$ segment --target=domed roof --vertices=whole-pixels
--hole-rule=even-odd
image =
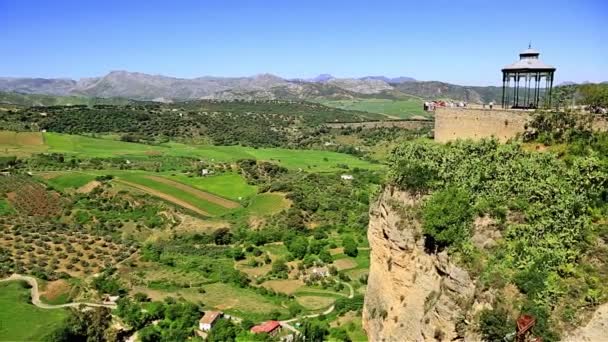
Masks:
[[[540,52],[537,50],[532,48],[530,43],[528,48],[519,54],[520,58],[521,59],[503,68],[502,71],[556,71],[555,67],[546,64],[539,59]]]
[[[529,48],[525,50],[520,53],[520,57],[523,56],[536,56],[540,55],[540,52],[537,50],[530,47]]]

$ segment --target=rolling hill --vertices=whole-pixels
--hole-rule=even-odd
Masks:
[[[326,74],[307,80],[287,80],[271,74],[262,74],[249,77],[214,77],[208,76],[188,79],[123,71],[113,71],[104,76],[77,80],[63,79],[19,78],[0,78],[0,91],[30,94],[108,98],[117,97],[138,100],[150,100],[164,102],[199,99],[246,100],[269,99],[304,100],[312,101],[368,98],[397,99],[414,96],[426,99],[433,99],[438,97],[473,102],[497,100],[497,87],[468,87],[433,81],[429,82],[417,81],[408,77],[391,78],[383,76],[368,76],[360,78],[337,78]],[[45,101],[40,100],[41,104],[48,104]]]

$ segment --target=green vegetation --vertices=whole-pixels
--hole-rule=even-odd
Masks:
[[[428,118],[430,113],[423,111],[423,99],[412,97],[405,99],[366,99],[344,100],[340,100],[322,101],[322,103],[328,106],[349,110],[353,110],[360,111],[383,114],[389,117],[404,119],[409,119],[413,117],[421,117]]]
[[[23,282],[8,282],[4,283],[0,283],[0,323],[0,340],[5,341],[40,341],[44,339],[50,331],[56,327],[60,326],[61,322],[67,317],[67,312],[63,310],[47,310],[38,308],[30,304],[30,291],[28,285]]]
[[[51,184],[54,188],[61,190],[72,189],[76,189],[81,187],[94,180],[95,176],[89,174],[74,172],[69,172],[71,173],[61,174],[55,177],[50,178],[47,183]]]
[[[194,187],[229,199],[238,200],[250,197],[256,194],[257,190],[255,186],[249,185],[242,176],[232,173],[227,173],[225,174],[215,175],[203,177],[189,177],[181,175],[167,176],[166,177]]]
[[[14,210],[10,204],[6,199],[0,199],[0,216],[9,215],[14,213]]]
[[[251,200],[247,209],[251,214],[262,215],[274,214],[283,209],[289,206],[289,201],[281,194],[266,193],[254,196]]]
[[[45,133],[44,137],[50,152],[61,153],[83,157],[90,157],[107,158],[121,156],[126,158],[159,155],[175,157],[197,157],[216,162],[230,162],[242,159],[250,159],[263,160],[277,163],[291,169],[302,169],[308,171],[327,172],[340,169],[339,165],[346,165],[352,168],[380,168],[380,165],[375,165],[349,155],[327,151],[295,150],[280,148],[253,148],[238,146],[189,145],[174,143],[155,145],[149,145],[80,136],[51,133]]]
[[[424,229],[440,246],[445,246],[484,281],[484,286],[502,288],[508,283],[515,284],[525,297],[525,301],[512,303],[514,309],[524,313],[532,313],[537,319],[535,333],[545,340],[554,340],[558,334],[551,314],[567,310],[584,310],[604,299],[608,290],[604,284],[597,281],[605,275],[605,266],[588,261],[606,258],[606,250],[594,247],[594,242],[601,238],[602,224],[608,216],[608,171],[608,159],[605,150],[606,133],[591,134],[573,126],[571,133],[545,140],[567,143],[566,153],[527,152],[516,142],[500,145],[495,141],[487,140],[479,142],[459,141],[445,145],[422,142],[409,142],[396,149],[390,160],[390,181],[414,192],[428,192],[432,194],[424,203],[422,213]],[[490,217],[496,223],[503,237],[495,250],[483,250],[474,246],[469,239],[473,215]],[[540,138],[549,134],[543,127],[552,130],[556,125],[554,119],[548,118],[550,124],[537,127]]]
[[[470,233],[469,229],[472,219],[472,209],[470,206],[470,194],[465,190],[454,187],[450,187],[436,192],[426,201],[423,210],[423,227],[425,234],[428,234],[440,246],[445,246],[464,241],[469,237]]]

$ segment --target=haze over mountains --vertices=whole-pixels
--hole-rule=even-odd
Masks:
[[[267,99],[305,100],[372,98],[400,99],[414,96],[426,99],[447,98],[472,102],[486,102],[499,100],[500,87],[472,87],[456,85],[435,81],[418,81],[409,77],[368,76],[359,78],[337,78],[325,73],[311,79],[286,79],[270,74],[261,74],[249,77],[217,77],[207,76],[189,79],[122,71],[113,71],[102,77],[84,78],[79,80],[65,79],[21,78],[0,77],[0,91],[61,96],[84,96],[105,98],[118,97],[140,100],[169,101],[204,99],[244,100]]]

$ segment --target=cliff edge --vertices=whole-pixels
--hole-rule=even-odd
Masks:
[[[422,197],[388,186],[370,209],[370,218],[368,237],[371,249],[370,272],[363,313],[363,326],[367,333],[370,341],[418,341],[468,339],[479,341],[479,337],[472,336],[467,324],[467,308],[471,308],[475,292],[475,284],[468,272],[452,263],[446,252],[435,254],[427,252],[421,226],[416,214]]]

